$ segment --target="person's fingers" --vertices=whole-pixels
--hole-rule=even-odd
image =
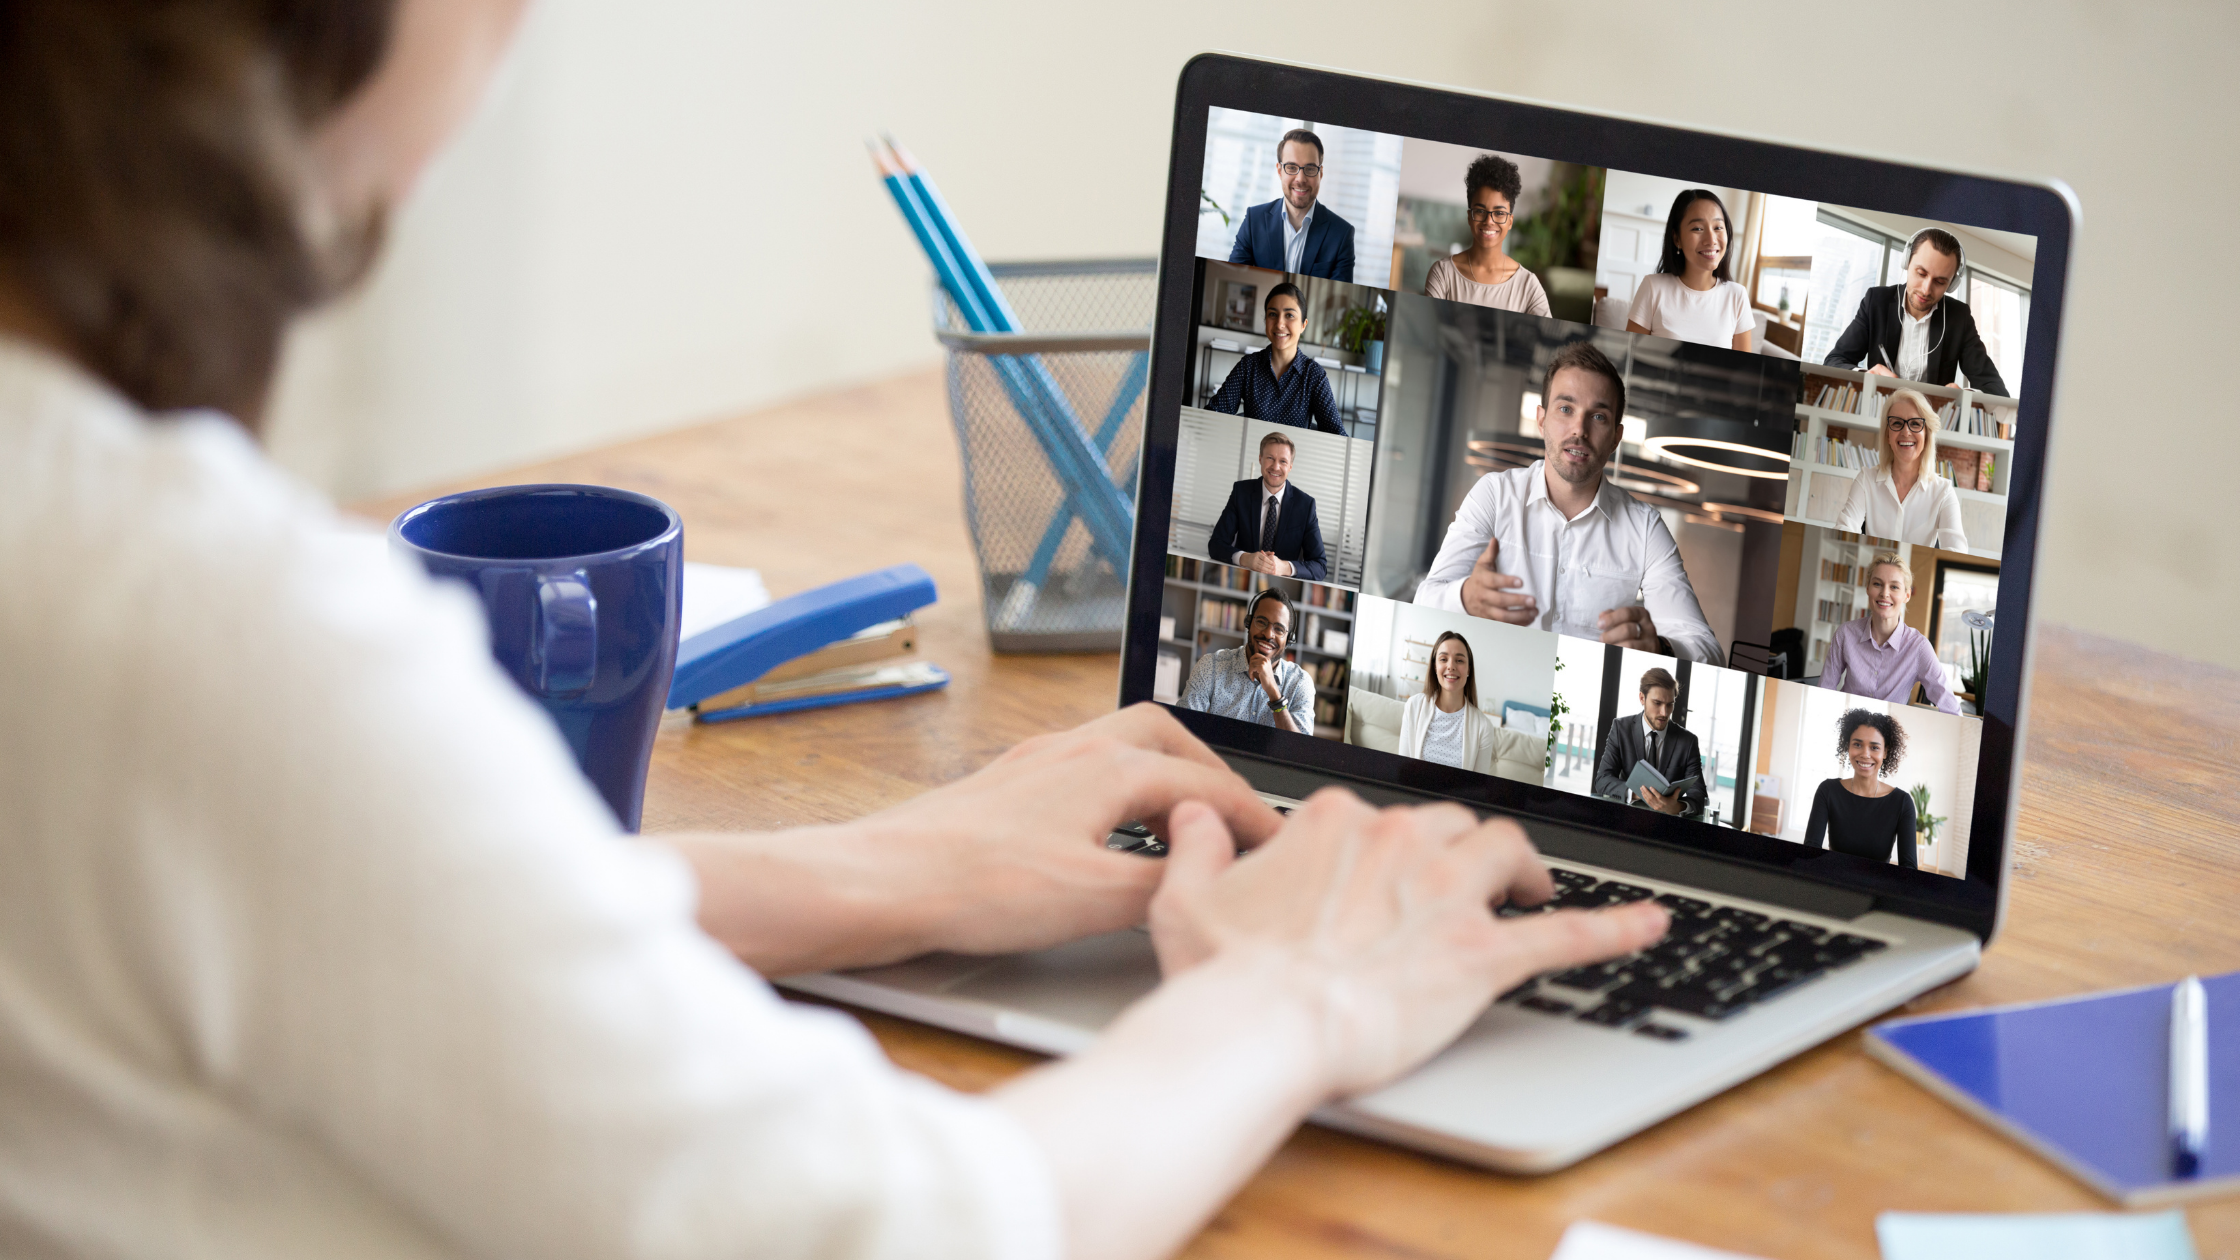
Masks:
[[[1489,538],[1487,545],[1483,550],[1475,563],[1475,567],[1486,569],[1491,569],[1497,564],[1499,548],[1499,542],[1497,538]]]
[[[1281,828],[1283,818],[1261,799],[1247,781],[1225,767],[1208,767],[1192,761],[1131,748],[1105,765],[1093,766],[1090,771],[1117,785],[1123,805],[1121,821],[1141,820],[1172,844],[1170,812],[1183,801],[1197,801],[1211,807],[1234,835],[1249,847],[1263,842]]]
[[[1180,802],[1168,815],[1169,850],[1161,882],[1163,892],[1169,889],[1186,899],[1209,886],[1234,860],[1234,839],[1217,811],[1199,800]]]
[[[1132,746],[1199,763],[1216,770],[1227,770],[1226,764],[1164,707],[1146,700],[1089,723],[1084,729],[1099,728],[1109,731]]]
[[[1555,895],[1552,877],[1523,829],[1511,819],[1499,818],[1477,822],[1456,844],[1457,853],[1469,878],[1482,887],[1484,899],[1490,903],[1513,902],[1523,905],[1540,905]]]
[[[1498,590],[1505,590],[1521,587],[1525,582],[1521,576],[1502,573],[1490,569],[1482,574],[1482,582]]]
[[[1563,910],[1499,921],[1495,930],[1499,941],[1495,948],[1503,965],[1518,977],[1571,968],[1637,952],[1660,940],[1669,926],[1669,916],[1662,906],[1646,901],[1593,911]]]

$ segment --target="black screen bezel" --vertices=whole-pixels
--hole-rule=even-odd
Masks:
[[[1472,93],[1211,53],[1188,62],[1178,82],[1120,691],[1123,705],[1152,698],[1179,418],[1191,327],[1201,178],[1208,108],[1224,106],[1434,141],[1504,149],[1542,157],[2032,235],[2037,245],[2001,566],[2001,620],[1988,675],[1967,878],[1932,875],[1584,797],[1170,706],[1184,724],[1217,749],[1592,829],[1663,847],[1726,859],[1869,895],[1879,908],[1963,927],[1988,940],[1996,931],[2013,824],[2031,631],[2031,599],[2067,269],[2075,226],[2075,204],[2064,189],[1721,135]]]

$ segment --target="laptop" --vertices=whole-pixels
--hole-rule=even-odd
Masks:
[[[1315,1122],[1497,1169],[1530,1173],[1562,1167],[1972,969],[2000,926],[2015,814],[2031,641],[2031,584],[2076,201],[2063,185],[1824,151],[1489,95],[1217,54],[1187,64],[1178,83],[1119,701],[1163,703],[1280,808],[1334,783],[1376,802],[1450,801],[1521,821],[1555,873],[1560,907],[1657,898],[1673,912],[1672,935],[1643,955],[1542,977],[1501,996],[1452,1047],[1392,1086],[1321,1109]],[[794,989],[1052,1054],[1076,1051],[1158,979],[1148,936],[1134,929],[1012,958],[943,957],[786,981]],[[1158,841],[1131,827],[1111,844],[1156,856]]]

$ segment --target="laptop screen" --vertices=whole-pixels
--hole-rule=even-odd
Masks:
[[[1810,855],[1824,874],[1890,867],[1964,879],[1976,845],[2000,845],[1974,818],[2025,376],[2037,237],[1733,183],[1733,172],[1630,171],[1536,149],[1523,132],[1456,144],[1293,115],[1214,106],[1205,112],[1194,260],[1168,263],[1170,286],[1188,269],[1189,333],[1160,356],[1183,361],[1150,696],[1184,711],[1268,730],[1253,746],[1267,756],[1744,855]]]

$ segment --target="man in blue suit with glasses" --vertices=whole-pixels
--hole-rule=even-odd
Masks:
[[[1282,272],[1352,282],[1354,269],[1354,227],[1317,200],[1324,170],[1322,141],[1308,129],[1293,129],[1284,135],[1278,145],[1278,172],[1283,193],[1279,199],[1248,208],[1228,261]]]

